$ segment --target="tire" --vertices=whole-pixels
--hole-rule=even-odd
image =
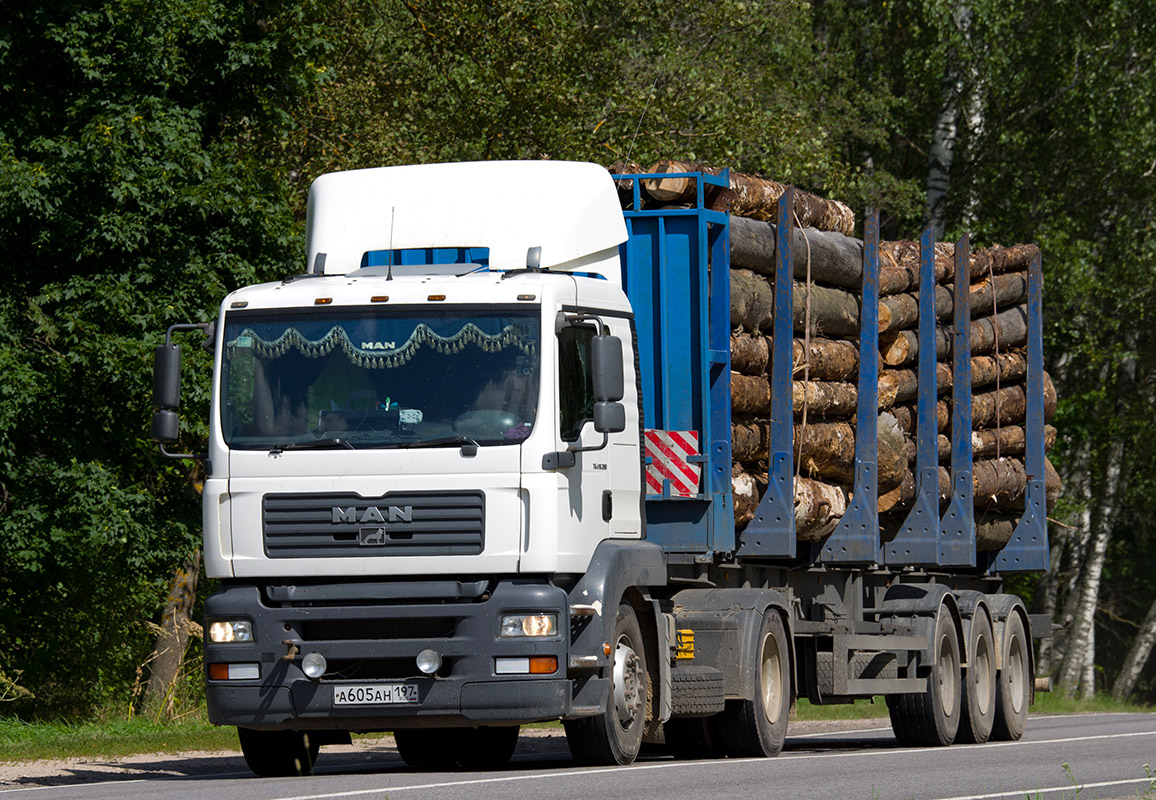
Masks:
[[[423,729],[404,729],[394,731],[394,736],[399,755],[408,766],[421,769],[443,768],[448,769],[455,765],[456,754],[459,749],[454,741],[456,729],[421,728]]]
[[[1023,622],[1018,613],[1011,611],[1004,625],[1002,668],[998,672],[996,683],[995,716],[992,738],[1001,741],[1015,741],[1020,739],[1024,733],[1031,696],[1030,650]]]
[[[774,757],[780,753],[785,741],[790,705],[790,652],[781,615],[774,609],[768,609],[762,620],[753,667],[755,671],[754,699],[746,700],[728,700],[718,721],[726,754],[733,757]]]
[[[986,613],[978,610],[971,622],[967,655],[968,667],[964,674],[960,724],[956,738],[957,742],[981,744],[988,741],[992,733],[996,710],[996,670],[994,636],[990,619]]]
[[[645,648],[636,614],[630,605],[624,603],[619,606],[615,620],[612,662],[608,669],[609,694],[605,710],[599,715],[564,722],[568,746],[574,759],[582,764],[601,765],[628,765],[635,760],[641,747],[649,687]]]
[[[951,612],[942,604],[938,610],[933,637],[933,657],[925,691],[918,693],[886,696],[893,730],[898,741],[903,745],[926,746],[948,746],[954,741],[959,727],[961,712],[962,688],[960,647]]]
[[[409,767],[424,769],[460,769],[478,771],[500,768],[508,762],[516,747],[519,734],[519,726],[477,728],[432,728],[395,730],[394,735],[399,755]]]
[[[668,720],[664,725],[665,747],[676,760],[691,760],[717,758],[726,755],[721,739],[721,727],[715,724],[716,718],[682,718]]]
[[[319,746],[307,732],[280,730],[271,731],[242,728],[238,727],[238,736],[246,763],[255,774],[261,777],[280,777],[303,776],[311,774],[319,751]]]
[[[464,770],[473,771],[481,771],[501,768],[508,763],[516,748],[520,730],[518,726],[505,726],[461,730],[457,755],[457,766]]]

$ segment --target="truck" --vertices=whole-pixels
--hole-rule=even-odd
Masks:
[[[1049,627],[1002,585],[1005,574],[1046,569],[1040,263],[1031,263],[1027,389],[1027,499],[1009,542],[997,552],[977,552],[971,476],[969,349],[965,303],[956,304],[950,500],[937,503],[931,475],[898,533],[885,534],[877,512],[878,216],[865,221],[854,490],[845,516],[823,541],[798,541],[794,530],[792,373],[792,189],[779,200],[769,372],[771,408],[765,492],[750,523],[738,531],[732,510],[728,214],[705,203],[703,193],[726,184],[727,174],[687,173],[697,192],[682,208],[646,208],[639,175],[614,177],[599,165],[545,160],[396,166],[325,174],[313,182],[308,199],[305,271],[282,280],[242,288],[224,297],[216,321],[173,324],[155,353],[153,438],[168,457],[203,459],[204,572],[220,586],[204,603],[204,657],[208,715],[214,724],[236,726],[247,765],[261,776],[308,774],[322,745],[347,742],[352,732],[393,731],[401,757],[412,766],[494,768],[511,758],[521,724],[561,720],[574,759],[587,764],[629,765],[647,742],[679,756],[771,757],[780,751],[798,697],[820,704],[884,697],[899,741],[924,746],[1020,737],[1034,696],[1032,638]],[[200,330],[214,361],[207,453],[194,456],[165,449],[179,438],[181,352],[176,334]],[[921,306],[917,447],[920,472],[936,472],[936,320]],[[924,233],[921,296],[932,297],[931,234]],[[965,269],[959,268],[954,292],[967,292]],[[966,264],[966,237],[955,248]]]

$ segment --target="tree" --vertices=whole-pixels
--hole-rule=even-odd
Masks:
[[[283,187],[263,153],[289,126],[288,109],[317,78],[306,63],[323,48],[302,4],[274,2],[91,0],[65,4],[13,1],[0,12],[0,244],[7,264],[4,296],[0,300],[0,450],[0,638],[5,642],[5,669],[36,696],[36,714],[78,714],[98,704],[127,700],[135,667],[148,651],[147,622],[159,608],[171,571],[198,546],[199,512],[188,465],[161,461],[149,441],[151,352],[169,323],[212,318],[215,305],[231,287],[286,271],[299,250]],[[184,415],[190,444],[203,435],[209,372],[204,356],[193,349],[185,397],[193,411]]]

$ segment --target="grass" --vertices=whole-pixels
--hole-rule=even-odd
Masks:
[[[849,704],[814,705],[804,698],[799,698],[797,702],[798,719],[802,721],[888,718],[888,712],[887,706],[883,697],[877,697],[874,701],[868,700],[857,700]]]
[[[145,752],[173,753],[191,750],[238,749],[235,729],[211,725],[203,715],[191,715],[178,721],[158,724],[139,717],[130,720],[118,719],[76,723],[64,722],[42,722],[30,723],[10,718],[0,718],[0,762],[79,757],[92,758],[111,758]]]
[[[16,762],[43,759],[90,758],[114,758],[141,753],[174,753],[196,750],[239,750],[234,728],[213,726],[200,713],[189,715],[178,721],[157,724],[143,718],[98,720],[80,723],[56,722],[30,723],[0,716],[0,762]],[[1089,701],[1064,699],[1057,694],[1037,694],[1033,712],[1056,714],[1089,713],[1152,712],[1152,707],[1113,701],[1108,697],[1098,697]],[[874,701],[860,700],[854,703],[816,706],[801,698],[798,702],[798,720],[827,720],[887,718],[887,706],[881,697]],[[559,722],[538,724],[533,727],[560,727]]]

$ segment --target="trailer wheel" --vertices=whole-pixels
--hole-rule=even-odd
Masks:
[[[1002,667],[999,671],[996,682],[996,695],[993,739],[1007,741],[1019,740],[1024,733],[1028,708],[1030,701],[1031,680],[1027,637],[1021,617],[1013,611],[1005,621],[1004,632]]]
[[[612,662],[609,668],[610,693],[603,714],[564,722],[568,746],[574,759],[582,764],[627,765],[634,761],[641,747],[647,698],[649,693],[645,648],[636,614],[630,605],[624,603],[619,606],[615,622]]]
[[[994,636],[990,619],[987,614],[977,610],[971,622],[967,669],[964,676],[960,726],[957,735],[957,742],[983,744],[990,738],[994,724],[996,708],[996,676]]]
[[[508,762],[516,748],[520,729],[517,725],[504,727],[403,729],[395,731],[394,735],[399,754],[408,766],[416,768],[457,768],[474,771],[500,768]]]
[[[266,731],[238,727],[238,736],[246,763],[255,774],[261,777],[276,777],[303,776],[311,774],[320,747],[307,732],[283,730]]]
[[[763,618],[759,635],[759,645],[754,666],[756,673],[755,697],[750,700],[728,700],[719,721],[727,754],[736,757],[775,757],[781,752],[785,740],[790,704],[790,654],[782,618],[776,610],[768,609]]]
[[[947,746],[954,741],[959,725],[962,693],[961,688],[960,646],[952,616],[946,606],[941,605],[938,610],[933,638],[933,657],[925,691],[913,694],[887,695],[887,701],[893,730],[898,741],[904,745]]]

